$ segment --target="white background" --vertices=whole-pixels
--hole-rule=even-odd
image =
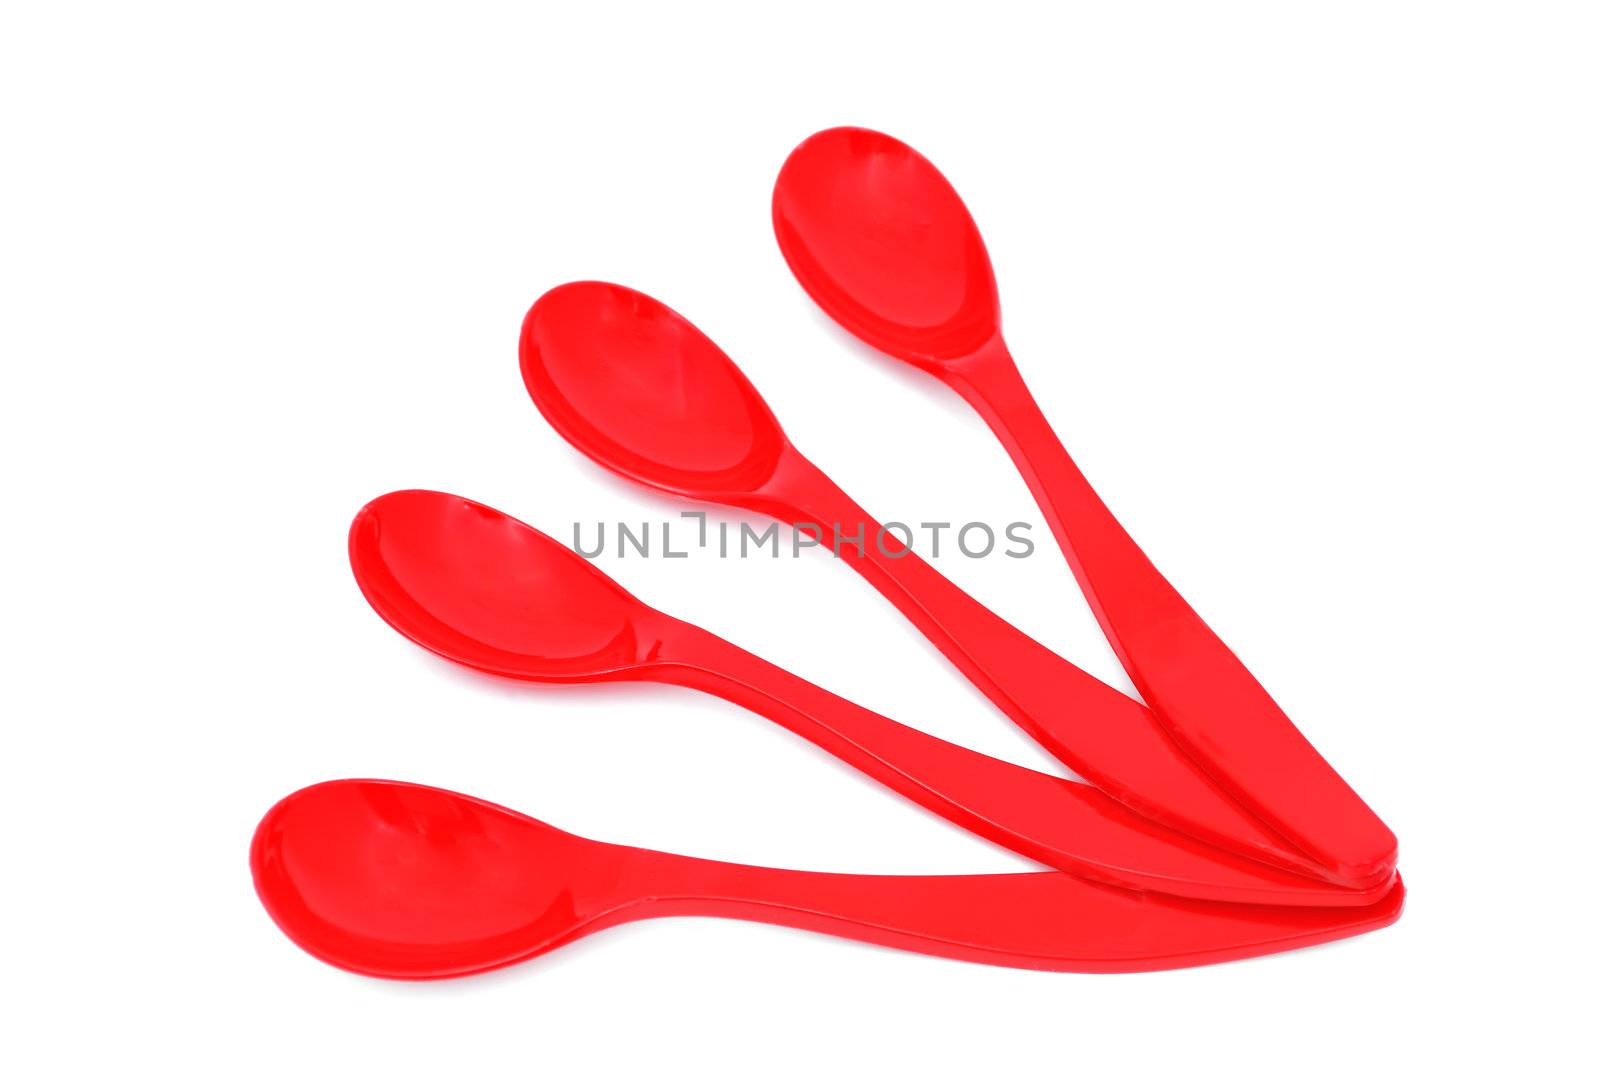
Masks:
[[[9,1066],[370,1067],[1191,1065],[1380,1066],[1403,1057],[1592,1054],[1593,864],[1596,402],[1600,43],[1593,5],[1524,3],[965,5],[609,5],[82,4],[8,5],[0,26],[3,258],[5,973],[3,1059]],[[1133,533],[1398,835],[1412,902],[1396,927],[1336,946],[1196,971],[1117,977],[1036,974],[947,962],[748,924],[680,919],[628,926],[491,977],[419,986],[360,979],[316,963],[278,934],[253,897],[245,855],[254,821],[282,794],[325,777],[384,776],[463,789],[600,839],[782,867],[897,872],[999,871],[1028,865],[921,812],[744,710],[669,688],[524,690],[469,676],[411,647],[371,614],[347,573],[344,529],[364,500],[409,485],[470,494],[566,538],[573,520],[663,520],[681,507],[603,475],[546,427],[522,391],[514,351],[521,313],[548,286],[592,276],[644,288],[693,318],[742,364],[800,446],[881,518],[1035,523],[1035,556],[938,563],[991,606],[1097,675],[1127,688],[1015,472],[977,418],[936,382],[857,346],[814,309],[788,275],[767,225],[769,187],[786,152],[809,132],[844,122],[880,127],[917,145],[948,173],[980,222],[997,268],[1013,351],[1060,434]],[[1011,761],[1054,767],[849,570],[816,551],[797,560],[604,561],[636,594],[876,709]]]

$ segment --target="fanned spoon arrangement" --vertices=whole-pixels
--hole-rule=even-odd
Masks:
[[[450,494],[418,490],[389,493],[361,508],[349,532],[351,568],[368,603],[397,631],[436,654],[491,675],[554,685],[630,678],[688,687],[725,698],[771,720],[935,814],[1055,872],[976,876],[881,876],[806,873],[718,863],[584,840],[504,808],[445,790],[385,781],[330,781],[287,796],[260,822],[250,856],[258,892],[272,919],[306,951],[346,970],[392,978],[437,978],[485,971],[533,957],[604,927],[651,916],[711,915],[788,925],[939,956],[1042,970],[1112,972],[1199,965],[1316,944],[1380,928],[1398,918],[1404,899],[1395,839],[1133,542],[1072,462],[1027,390],[1001,336],[996,284],[980,234],[957,193],[931,163],[900,141],[870,130],[838,127],[802,142],[781,169],[771,205],[779,248],[805,291],[850,333],[952,385],[986,419],[1024,477],[1109,641],[1145,703],[1127,698],[1017,630],[921,560],[800,453],[739,367],[689,321],[644,293],[604,282],[567,283],[541,296],[524,319],[520,350],[523,380],[538,410],[572,446],[611,471],[670,494],[760,513],[807,530],[883,595],[998,708],[1089,784],[1036,772],[952,744],[854,704],[698,627],[644,605],[577,553],[500,511]]]

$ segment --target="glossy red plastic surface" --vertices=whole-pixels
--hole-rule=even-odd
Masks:
[[[576,552],[512,517],[459,496],[415,489],[382,496],[360,510],[350,530],[350,561],[359,586],[379,615],[415,643],[457,662],[503,677],[553,683],[642,678],[687,686],[726,698],[774,721],[952,822],[1049,866],[1125,887],[1231,902],[1301,905],[1357,905],[1381,900],[1388,886],[1358,890],[1324,884],[1233,855],[1141,818],[1091,786],[1056,778],[971,751],[880,716],[774,666],[703,630],[645,606]]]
[[[790,523],[813,523],[827,545],[878,589],[1004,712],[1080,775],[1147,817],[1233,851],[1311,876],[1330,877],[1244,809],[1189,759],[1144,707],[1075,667],[994,614],[889,535],[881,548],[875,536],[880,526],[790,443],[760,395],[725,354],[683,317],[645,294],[613,284],[585,281],[557,287],[536,301],[524,322],[520,360],[526,385],[537,406],[560,434],[586,455],[620,475],[690,498],[751,509]],[[1342,883],[1375,892],[1389,879],[1387,870],[1369,880]],[[863,533],[860,543],[841,546],[846,538]]]
[[[482,972],[527,959],[621,922],[676,915],[714,916],[772,923],[963,960],[1039,970],[1117,972],[1183,967],[1248,957],[1330,941],[1384,927],[1399,917],[1405,893],[1399,882],[1381,902],[1362,908],[1248,907],[1127,892],[1053,872],[978,876],[868,876],[777,870],[703,860],[582,839],[510,810],[453,792],[392,781],[332,781],[301,790],[276,804],[260,822],[251,847],[251,866],[260,899],[278,926],[308,953],[345,970],[387,978],[430,979]]]
[[[779,245],[797,279],[819,305],[850,332],[885,352],[927,370],[960,392],[988,422],[1022,472],[1119,658],[1149,707],[1181,746],[1232,794],[1327,869],[1348,882],[1365,882],[1392,869],[1398,852],[1394,835],[1304,738],[1238,659],[1167,582],[1106,508],[1058,441],[1020,377],[1001,336],[999,306],[993,272],[979,232],[956,192],[932,164],[905,144],[874,131],[841,127],[816,134],[794,150],[781,171],[773,196],[773,221]]]

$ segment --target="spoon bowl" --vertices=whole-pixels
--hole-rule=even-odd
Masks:
[[[487,970],[538,954],[575,937],[589,913],[591,882],[603,887],[603,870],[591,869],[598,845],[489,803],[420,786],[380,781],[334,781],[305,788],[277,803],[260,822],[251,847],[251,864],[259,897],[276,923],[302,948],[326,962],[356,972],[392,978],[444,977]]]
[[[349,557],[358,585],[373,608],[395,629],[431,651],[472,668],[515,679],[554,683],[626,678],[641,672],[652,644],[655,613],[579,555],[535,529],[487,506],[456,496],[418,489],[389,493],[369,503],[356,515],[349,533]]]
[[[781,169],[772,200],[773,223],[779,245],[795,276],[815,302],[854,334],[885,352],[930,370],[978,351],[1000,334],[1000,311],[994,274],[978,228],[954,188],[926,158],[904,143],[876,131],[843,126],[814,134],[793,151]]]
[[[521,337],[520,364],[527,389],[547,421],[577,449],[616,472],[668,491],[692,497],[756,491],[774,474],[788,441],[764,400],[728,356],[683,316],[648,295],[612,283],[575,281],[545,293],[526,314]]]

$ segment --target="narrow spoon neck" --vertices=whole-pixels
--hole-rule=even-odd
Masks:
[[[805,886],[810,875],[792,878],[789,872],[603,843],[606,853],[600,857],[620,863],[616,884],[605,892],[614,906],[607,912],[609,923],[655,917],[696,916],[771,921],[770,914],[782,909],[790,885]]]
[[[831,479],[792,445],[785,446],[771,474],[761,486],[734,504],[755,510],[790,525],[822,524],[825,528],[837,503],[844,495]]]
[[[1038,410],[1037,404],[1026,385],[1002,336],[998,333],[973,353],[950,362],[944,368],[940,377],[960,394],[992,424],[999,418]]]
[[[662,619],[655,631],[656,639],[646,655],[646,674],[650,680],[709,692],[708,682],[719,681],[727,675],[724,667],[731,644],[714,634],[689,623],[662,615]]]

